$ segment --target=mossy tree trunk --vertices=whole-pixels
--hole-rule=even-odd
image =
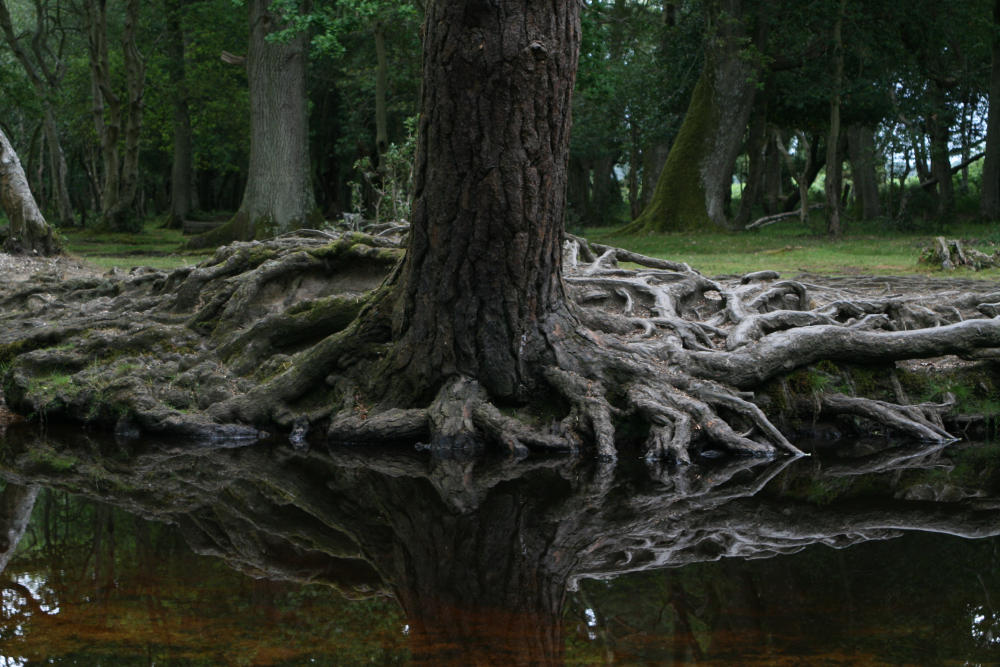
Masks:
[[[0,129],[0,204],[10,223],[9,237],[5,244],[5,250],[35,253],[46,255],[57,254],[60,250],[58,242],[37,205],[18,157],[6,135]]]
[[[711,23],[708,33],[705,62],[683,122],[660,176],[652,200],[640,216],[626,228],[633,232],[655,232],[698,229],[707,226],[730,228],[728,205],[734,164],[742,148],[745,131],[752,112],[761,67],[747,50],[748,36],[753,35],[749,11],[745,11],[740,0],[717,0],[709,3],[708,12]]]

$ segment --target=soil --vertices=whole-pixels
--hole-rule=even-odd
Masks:
[[[29,255],[13,255],[0,252],[0,284],[8,284],[26,281],[34,275],[40,273],[54,274],[63,279],[68,279],[101,275],[101,269],[87,264],[80,260],[68,255],[62,255],[54,257],[44,257]]]

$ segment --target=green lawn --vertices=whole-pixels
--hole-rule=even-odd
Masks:
[[[73,228],[60,230],[66,242],[66,248],[69,253],[103,269],[119,268],[128,269],[137,266],[147,266],[166,269],[196,264],[211,255],[213,251],[185,251],[180,248],[186,239],[179,230],[163,229],[150,222],[139,233],[115,233]]]
[[[1000,280],[1000,269],[977,272],[962,269],[946,274],[918,261],[922,250],[930,245],[934,237],[942,234],[950,238],[958,238],[986,252],[995,252],[1000,246],[1000,229],[992,225],[960,223],[946,230],[888,231],[885,224],[850,223],[846,234],[836,242],[820,232],[822,226],[816,222],[804,227],[798,220],[788,220],[751,232],[705,232],[696,234],[620,235],[612,227],[583,229],[583,234],[594,241],[624,247],[640,253],[686,262],[706,275],[725,275],[772,269],[788,277],[805,272],[838,275],[896,275],[921,273]],[[190,252],[179,249],[185,239],[179,230],[166,230],[149,223],[141,233],[129,234],[73,229],[63,231],[69,253],[104,269],[140,266],[167,268],[196,264],[211,255],[211,251]]]
[[[985,252],[995,252],[999,247],[994,244],[1000,237],[1000,230],[990,225],[963,224],[944,231],[888,231],[873,224],[865,226],[855,222],[841,239],[833,240],[795,220],[781,222],[757,231],[745,232],[706,232],[695,234],[621,235],[612,228],[592,228],[583,230],[584,235],[593,241],[627,248],[643,254],[685,262],[706,275],[725,275],[772,269],[788,277],[804,272],[838,275],[871,275],[934,274],[989,279],[1000,279],[1000,269],[975,272],[965,269],[944,273],[918,261],[922,250],[930,245],[937,234],[960,239]]]

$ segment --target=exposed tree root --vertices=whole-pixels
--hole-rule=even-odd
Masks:
[[[826,360],[891,368],[893,361],[953,354],[992,361],[1000,354],[1000,320],[994,317],[1000,293],[972,283],[943,283],[950,290],[902,295],[896,286],[911,291],[905,280],[782,280],[775,272],[759,272],[732,279],[710,279],[682,263],[656,259],[566,236],[564,270],[569,309],[539,324],[537,339],[526,338],[516,356],[536,385],[523,388],[521,399],[496,401],[474,377],[446,377],[433,401],[405,401],[385,389],[394,372],[385,362],[394,342],[389,289],[377,289],[401,256],[398,237],[306,231],[262,243],[240,243],[225,247],[201,266],[165,273],[151,270],[66,282],[40,277],[0,291],[0,359],[9,404],[25,413],[115,423],[122,428],[226,436],[261,429],[289,431],[297,444],[308,436],[350,441],[421,440],[439,447],[465,447],[470,434],[484,435],[519,457],[529,450],[574,451],[593,445],[599,457],[613,459],[624,440],[645,438],[644,456],[688,462],[697,451],[719,450],[745,456],[801,455],[751,393],[765,383],[804,366]],[[940,418],[948,405],[910,405],[898,391],[899,405],[874,398],[822,392],[801,397],[825,414],[851,416],[924,441],[950,440]]]

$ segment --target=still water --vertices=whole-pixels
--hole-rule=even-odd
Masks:
[[[679,469],[627,460],[614,467],[565,458],[521,461],[447,459],[403,451],[339,448],[300,451],[267,442],[239,448],[150,441],[118,441],[80,433],[10,431],[0,442],[0,535],[24,534],[14,549],[1,555],[0,665],[49,664],[109,665],[590,664],[921,664],[1000,665],[1000,446],[965,442],[945,448],[861,443],[797,461],[709,463]]]

